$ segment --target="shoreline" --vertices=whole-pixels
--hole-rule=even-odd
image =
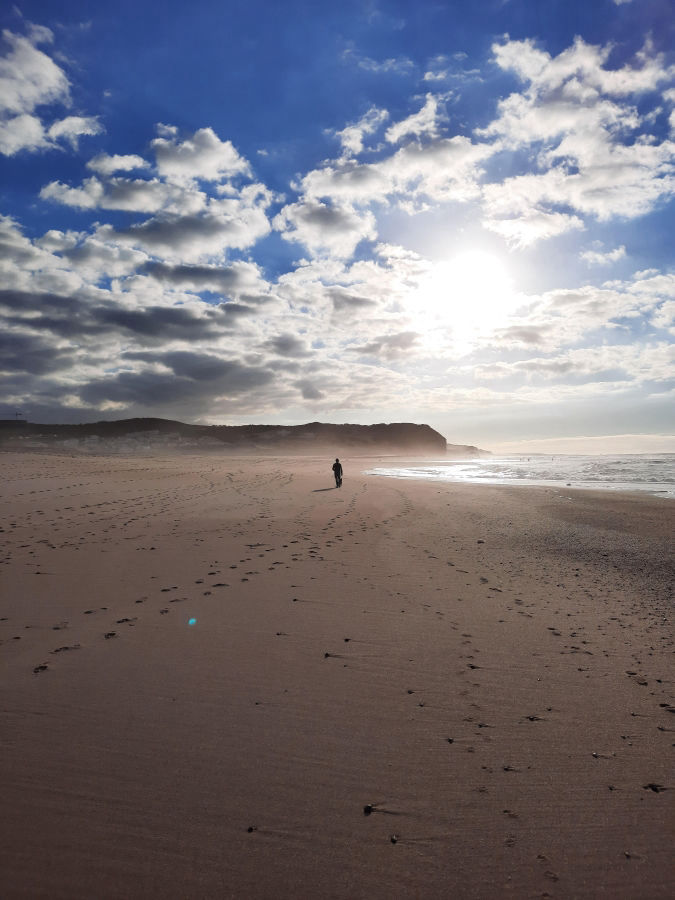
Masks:
[[[548,489],[365,477],[356,457],[344,457],[345,485],[332,488],[331,459],[197,456],[83,457],[6,453],[2,496],[0,642],[3,747],[7,782],[0,837],[0,886],[3,897],[294,897],[369,898],[551,896],[664,899],[670,894],[673,712],[672,654],[673,508],[649,494],[576,490],[573,504]]]
[[[602,463],[606,461],[625,460],[654,462],[654,457],[660,454],[628,454],[594,455],[559,454],[555,456],[542,455],[531,465],[531,456],[526,459],[519,455],[461,460],[438,460],[425,463],[400,458],[399,465],[394,467],[380,466],[372,468],[364,473],[376,477],[423,480],[441,484],[457,484],[518,487],[516,488],[546,488],[562,491],[616,492],[624,494],[646,494],[663,499],[675,499],[675,457],[672,453],[660,455],[672,461],[670,479],[617,477],[615,473],[604,472],[607,477],[584,478],[573,471],[567,471],[558,477],[547,477],[542,471],[536,472],[536,465],[550,459],[552,464],[563,459],[563,465],[570,460],[583,460],[587,466],[591,460],[602,472]],[[510,471],[501,474],[494,468],[507,463]],[[513,475],[513,466],[520,466],[523,470],[520,477]],[[466,474],[453,475],[452,471],[456,466]],[[482,470],[481,475],[475,473]]]

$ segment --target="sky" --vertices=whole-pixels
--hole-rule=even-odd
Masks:
[[[449,440],[493,449],[675,451],[673,336],[675,329],[675,18],[672,0],[343,0],[336,5],[297,0],[117,1],[112,4],[23,2],[0,11],[0,419],[22,414],[32,422],[80,422],[152,416],[209,424],[409,421],[430,424]]]

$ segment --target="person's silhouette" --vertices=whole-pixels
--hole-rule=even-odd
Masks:
[[[332,467],[333,472],[335,477],[336,487],[341,487],[342,483],[343,470],[340,462],[337,457]]]

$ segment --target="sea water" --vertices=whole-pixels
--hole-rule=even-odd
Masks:
[[[402,478],[410,478],[469,483],[564,487],[626,491],[646,491],[665,498],[675,499],[675,454],[570,455],[554,455],[533,454],[527,455],[492,456],[478,459],[441,460],[372,468],[365,474]]]

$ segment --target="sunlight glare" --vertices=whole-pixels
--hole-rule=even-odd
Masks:
[[[413,320],[425,336],[425,343],[436,346],[449,337],[456,349],[468,350],[479,337],[505,324],[518,305],[518,298],[514,290],[512,276],[499,258],[483,250],[467,250],[448,260],[435,264],[422,281],[414,297]]]

